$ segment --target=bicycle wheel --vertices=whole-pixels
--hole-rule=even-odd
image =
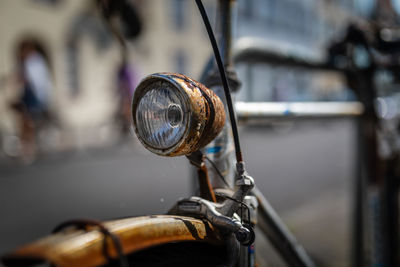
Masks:
[[[200,267],[207,266],[211,267],[215,266],[223,266],[226,261],[226,248],[221,245],[214,245],[202,242],[180,242],[176,243],[169,243],[154,247],[128,255],[128,260],[129,266],[140,267],[150,266],[157,267],[165,267],[169,266],[182,267],[190,266],[195,267]],[[115,260],[114,261],[101,267],[116,267],[120,266],[119,261]]]

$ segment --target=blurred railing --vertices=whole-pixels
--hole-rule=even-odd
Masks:
[[[360,116],[364,110],[363,105],[359,102],[237,102],[235,106],[239,123],[243,124],[254,123],[266,123],[282,119],[286,121],[292,119],[315,119],[338,118],[353,117]]]

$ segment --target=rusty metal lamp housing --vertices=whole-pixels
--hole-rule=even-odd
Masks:
[[[132,114],[135,133],[142,144],[150,151],[159,155],[166,156],[171,156],[188,155],[202,148],[214,139],[223,128],[225,120],[225,115],[224,106],[219,97],[206,87],[200,83],[188,77],[181,74],[169,73],[156,73],[150,75],[143,79],[137,87],[135,91],[132,103]]]

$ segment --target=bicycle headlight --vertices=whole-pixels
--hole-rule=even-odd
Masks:
[[[181,74],[167,73],[157,73],[148,76],[140,82],[135,91],[132,104],[132,109],[133,121],[138,138],[147,149],[154,153],[165,156],[176,156],[189,154],[203,147],[215,138],[222,129],[225,121],[225,116],[224,107],[219,97],[203,85]]]

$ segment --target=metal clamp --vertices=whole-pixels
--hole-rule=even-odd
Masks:
[[[221,230],[226,233],[234,233],[237,239],[241,244],[246,245],[250,245],[254,240],[254,234],[252,231],[251,227],[242,225],[239,219],[238,219],[233,216],[232,218],[224,215],[220,212],[224,206],[225,202],[223,203],[214,203],[199,197],[193,197],[178,201],[176,205],[169,211],[169,214],[192,216],[198,218],[203,218],[207,220],[212,224]]]

